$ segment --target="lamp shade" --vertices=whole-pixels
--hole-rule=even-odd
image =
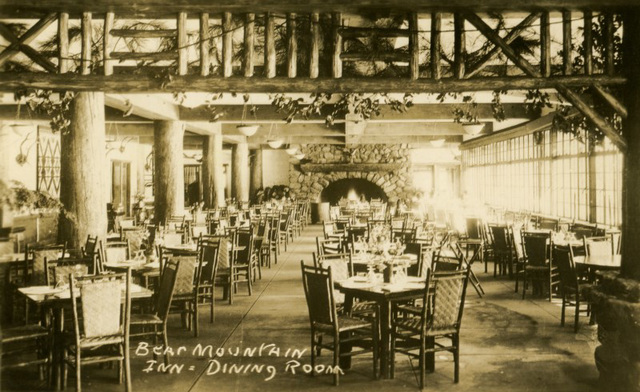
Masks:
[[[272,140],[268,140],[267,143],[272,149],[277,149],[282,146],[283,142],[283,140],[279,139],[270,139]]]
[[[298,153],[293,156],[298,160],[302,160],[305,156],[305,154],[303,153]]]
[[[484,123],[464,123],[466,124],[462,124],[462,126],[465,132],[470,135],[477,135],[481,132],[484,127]]]
[[[446,140],[442,138],[440,139],[431,140],[430,143],[433,147],[439,148],[444,146],[445,141]]]
[[[237,128],[238,131],[245,136],[249,137],[254,135],[257,131],[259,127],[259,125],[238,125]]]
[[[298,147],[299,146],[292,144],[285,150],[289,155],[295,155],[298,151]]]

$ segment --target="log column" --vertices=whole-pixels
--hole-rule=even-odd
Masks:
[[[217,133],[204,138],[203,151],[202,174],[205,208],[214,208],[224,205],[224,188],[225,180],[223,170],[222,145],[222,138],[221,134]]]
[[[602,274],[599,284],[589,293],[598,324],[598,337],[600,344],[595,351],[595,361],[600,374],[600,385],[602,390],[611,391],[640,391],[640,312],[640,243],[637,239],[640,235],[640,199],[638,195],[640,191],[640,12],[635,10],[624,13],[623,60],[628,81],[625,87],[625,101],[629,115],[623,122],[623,131],[626,138],[628,148],[624,157],[623,190],[622,265],[621,273],[607,272]],[[611,26],[602,26],[606,30]]]
[[[238,202],[245,202],[249,200],[249,154],[248,143],[245,141],[234,145],[232,149],[232,197],[235,197]]]
[[[108,173],[105,151],[105,126],[104,93],[100,92],[81,92],[76,94],[71,106],[70,126],[68,132],[61,133],[61,176],[60,199],[70,219],[61,219],[61,239],[67,241],[70,247],[77,249],[84,245],[88,235],[96,236],[100,239],[105,240],[107,229],[107,206],[109,190],[105,188],[105,179]]]
[[[255,198],[257,191],[263,187],[263,159],[262,148],[257,148],[259,149],[255,149],[252,155],[251,171],[250,186],[250,193],[249,195],[252,201]]]
[[[155,167],[154,190],[155,220],[157,224],[164,224],[165,220],[172,215],[184,215],[184,183],[183,150],[184,124],[179,121],[155,121],[154,126],[154,153]]]

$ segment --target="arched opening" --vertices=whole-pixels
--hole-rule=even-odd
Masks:
[[[364,179],[341,179],[333,182],[323,189],[320,196],[322,202],[327,202],[335,206],[341,199],[356,200],[360,200],[365,199],[368,203],[372,199],[380,199],[385,202],[389,200],[383,189],[374,183]]]

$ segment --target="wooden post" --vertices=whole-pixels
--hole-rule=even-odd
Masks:
[[[263,159],[262,148],[258,148],[253,151],[251,166],[250,187],[249,192],[250,202],[255,198],[257,191],[263,187]]]
[[[604,13],[604,24],[601,28],[603,32],[604,36],[604,55],[605,59],[604,66],[604,73],[607,75],[614,76],[614,35],[613,16],[610,12]]]
[[[60,13],[58,19],[58,46],[59,54],[58,71],[60,74],[67,73],[69,70],[70,59],[69,58],[69,42],[68,27],[69,13]],[[105,26],[106,24],[106,18],[105,20]]]
[[[106,207],[110,190],[105,188],[105,178],[109,175],[105,152],[105,111],[104,92],[81,92],[76,95],[71,105],[70,130],[61,134],[61,174],[60,199],[71,219],[61,219],[60,231],[61,239],[68,242],[69,247],[79,250],[84,244],[88,235],[96,236],[105,241],[107,226],[107,212]]]
[[[419,77],[419,68],[420,54],[418,16],[417,12],[413,12],[409,14],[409,39],[410,63],[409,67],[410,69],[410,76],[412,80],[417,80]]]
[[[265,76],[268,78],[272,78],[276,76],[276,59],[275,36],[275,21],[273,15],[270,13],[265,13],[265,49],[264,53],[265,59],[264,58],[265,68]]]
[[[91,73],[92,47],[92,14],[87,12],[82,14],[81,29],[82,30],[81,37],[81,75],[88,75]]]
[[[210,61],[209,52],[210,48],[209,25],[209,13],[201,13],[200,16],[200,73],[201,76],[208,76],[210,69]]]
[[[309,70],[310,78],[314,79],[319,76],[319,54],[320,42],[319,19],[319,14],[314,12],[311,16],[310,30],[311,34],[311,46],[310,51]]]
[[[172,215],[184,215],[184,183],[183,150],[184,124],[179,121],[154,121],[154,158],[155,176],[154,180],[155,212],[155,219],[157,224],[164,224],[165,220]]]
[[[223,46],[222,50],[223,72],[223,77],[230,77],[232,74],[233,43],[232,19],[232,15],[228,12],[223,12],[222,30],[223,34],[222,41]]]
[[[203,141],[203,148],[202,169],[201,173],[203,194],[203,199],[205,208],[215,208],[215,192],[214,188],[215,178],[215,146],[213,134],[208,136],[204,136]]]
[[[638,256],[640,252],[640,241],[635,240],[640,238],[640,200],[637,196],[640,191],[640,11],[625,13],[624,26],[623,55],[625,71],[628,81],[625,87],[625,100],[628,113],[628,117],[622,121],[627,144],[627,151],[624,157],[622,223],[622,266],[621,273],[623,277],[631,279],[640,280],[640,260]]]
[[[253,61],[254,53],[255,25],[255,13],[247,13],[245,17],[244,36],[244,77],[252,77],[254,72],[254,59]]]
[[[463,79],[465,70],[466,46],[466,42],[464,24],[464,17],[460,14],[456,13],[454,16],[454,76],[459,79]]]
[[[333,13],[332,16],[333,58],[332,65],[332,78],[342,78],[342,62],[341,58],[342,48],[342,37],[340,33],[341,26],[342,22],[342,15],[339,13]]]
[[[541,50],[541,57],[540,62],[541,72],[542,76],[547,77],[551,75],[551,54],[550,45],[551,45],[549,12],[546,11],[541,14],[540,21]]]
[[[431,13],[431,31],[430,35],[431,39],[430,50],[431,48],[430,57],[431,75],[433,79],[441,79],[441,73],[440,62],[441,56],[440,52],[441,48],[440,36],[441,30],[441,14],[437,13]]]
[[[177,18],[177,39],[178,61],[178,75],[186,75],[188,70],[188,46],[187,29],[186,25],[187,21],[187,16],[186,12],[179,12]]]
[[[570,75],[572,72],[572,57],[571,42],[572,38],[571,23],[571,11],[562,11],[562,27],[563,59],[563,75]]]
[[[202,170],[203,198],[206,208],[213,208],[217,207],[218,196],[222,175],[222,149],[221,124],[214,124],[216,133],[204,137],[203,148]],[[224,201],[224,182],[222,182],[222,201]]]
[[[591,75],[593,70],[593,58],[592,53],[593,45],[592,26],[592,22],[593,16],[592,11],[585,11],[583,16],[584,24],[584,73],[587,75]]]
[[[223,138],[221,132],[221,125],[218,123],[218,132],[212,136],[213,148],[213,163],[214,169],[213,182],[215,201],[214,207],[223,207],[226,203],[225,197],[226,177],[224,172],[223,155]]]
[[[244,202],[249,200],[249,156],[248,143],[245,141],[233,145],[232,150],[232,177],[233,175],[232,184],[232,197],[236,197],[236,201]]]
[[[297,49],[296,26],[297,26],[295,13],[289,13],[287,16],[287,66],[288,72],[287,74],[289,78],[295,78],[297,74]]]

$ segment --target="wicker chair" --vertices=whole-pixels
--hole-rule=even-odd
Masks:
[[[121,383],[124,377],[126,391],[131,391],[131,380],[129,338],[129,333],[131,302],[131,271],[124,274],[95,275],[88,277],[75,278],[73,274],[69,274],[70,290],[72,305],[74,332],[73,338],[69,340],[65,346],[65,377],[67,373],[66,366],[70,366],[76,369],[76,390],[81,392],[81,365],[116,361],[120,363],[119,371],[119,379]],[[123,283],[125,288],[125,300],[122,304],[122,289]],[[76,305],[76,291],[79,291],[80,300]],[[76,283],[80,288],[76,289]]]
[[[47,285],[52,286],[60,284],[65,284],[69,283],[68,278],[69,274],[74,274],[76,277],[81,276],[88,275],[90,271],[90,268],[93,264],[93,258],[87,257],[83,258],[69,258],[53,260],[46,259],[46,279]]]
[[[173,300],[172,305],[175,312],[181,313],[182,325],[189,330],[195,330],[196,337],[198,333],[197,322],[198,318],[197,295],[197,286],[199,282],[196,277],[197,272],[200,268],[201,258],[197,256],[174,256],[173,258],[181,263],[178,271],[173,296]]]
[[[196,291],[198,304],[202,302],[209,302],[210,306],[210,322],[214,323],[215,297],[215,290],[214,290],[219,261],[220,241],[203,240],[200,247],[201,252],[200,255],[201,258],[200,267],[197,273],[197,280]],[[197,337],[198,332],[197,327],[197,320],[195,332]]]
[[[162,338],[164,347],[169,347],[167,332],[167,321],[172,300],[177,277],[180,266],[180,261],[171,259],[167,261],[166,265],[164,266],[158,291],[156,293],[154,308],[152,313],[139,314],[137,313],[132,314],[130,323],[132,328],[140,328],[140,332],[131,333],[131,337],[145,337],[152,336],[154,345],[158,344],[158,338]],[[169,361],[168,353],[165,352],[164,362],[168,365]],[[152,327],[152,330],[147,330],[146,327]],[[155,353],[153,359],[157,359]]]
[[[411,356],[419,358],[419,388],[424,388],[424,375],[426,367],[433,372],[435,359],[431,357],[430,364],[426,365],[426,354],[441,351],[448,351],[452,353],[454,358],[454,383],[459,382],[459,336],[469,274],[470,269],[465,270],[441,272],[429,272],[423,298],[424,305],[418,315],[409,313],[401,312],[404,316],[392,320],[390,372],[391,379],[395,374],[395,353],[399,352]],[[446,339],[451,342],[447,345],[441,339]],[[404,344],[397,344],[400,340]],[[416,355],[415,350],[419,350]]]
[[[311,331],[311,368],[315,368],[316,357],[321,348],[333,351],[333,366],[338,367],[340,357],[356,355],[373,352],[373,369],[374,377],[377,378],[378,348],[378,336],[377,319],[369,320],[338,314],[334,296],[332,272],[331,268],[326,269],[307,266],[301,260],[301,265],[304,290],[309,312]],[[339,385],[339,372],[334,372],[334,385]],[[364,347],[355,351],[343,351],[345,347]],[[330,343],[325,341],[324,336],[331,339]]]

